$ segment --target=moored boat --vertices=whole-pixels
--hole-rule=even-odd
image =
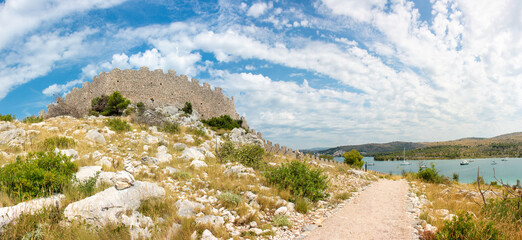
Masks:
[[[469,162],[467,160],[463,160],[465,161],[460,162],[460,165],[469,165]]]

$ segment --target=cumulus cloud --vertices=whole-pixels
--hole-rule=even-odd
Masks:
[[[321,0],[327,7],[331,9],[334,14],[339,14],[346,15],[358,21],[367,22],[371,20],[373,10],[374,11],[378,11],[383,9],[387,2],[387,0],[366,0],[362,1],[358,0]]]
[[[247,16],[251,16],[256,18],[264,14],[268,9],[272,7],[271,3],[270,5],[264,2],[258,2],[256,3],[255,3],[249,8],[247,12]]]
[[[78,79],[65,83],[67,84],[53,84],[48,87],[42,91],[43,94],[47,96],[53,96],[60,95],[68,91],[73,87],[77,85],[81,84],[85,81],[82,79]]]

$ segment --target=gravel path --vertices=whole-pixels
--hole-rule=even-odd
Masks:
[[[401,180],[395,181],[391,180],[381,179],[365,190],[333,215],[323,222],[322,226],[309,233],[305,239],[363,239],[367,240],[372,239],[388,239],[386,240],[404,239],[408,240],[414,237],[412,222],[413,220],[408,216],[407,211],[408,193],[409,187],[406,180]]]

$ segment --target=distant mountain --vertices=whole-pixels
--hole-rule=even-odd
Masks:
[[[330,148],[328,147],[317,147],[315,148],[305,149],[301,149],[298,151],[303,152],[315,152],[325,150]]]
[[[365,156],[374,156],[376,160],[395,160],[403,158],[403,149],[406,149],[406,159],[444,159],[467,158],[504,157],[522,157],[522,132],[515,132],[501,135],[490,138],[486,138],[472,137],[449,141],[431,142],[418,143],[412,142],[369,143],[371,144],[352,145],[340,146],[323,150],[312,151],[312,153],[325,154],[337,156],[341,156],[343,152],[349,151],[355,149]]]
[[[419,148],[425,145],[422,143],[404,142],[400,142],[396,142],[384,143],[374,143],[358,145],[352,145],[340,146],[328,149],[317,151],[316,152],[320,154],[326,154],[330,155],[339,156],[344,152],[351,151],[349,150],[355,149],[365,156],[372,156],[377,153],[388,152],[402,151],[404,149],[409,150]]]

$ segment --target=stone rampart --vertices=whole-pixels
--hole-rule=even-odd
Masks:
[[[200,114],[202,119],[206,119],[223,115],[228,115],[235,119],[239,119],[239,115],[236,113],[233,98],[230,99],[222,93],[222,88],[216,87],[213,91],[211,87],[208,83],[201,84],[195,79],[189,80],[187,76],[183,75],[178,76],[175,71],[171,70],[166,74],[161,70],[150,71],[148,68],[144,67],[139,70],[125,70],[115,69],[107,73],[103,72],[93,78],[93,82],[84,82],[81,89],[75,88],[66,96],[64,100],[48,106],[48,111],[45,115],[46,118],[62,115],[65,108],[68,115],[75,117],[82,117],[88,114],[91,107],[91,100],[102,95],[109,95],[118,90],[122,95],[131,100],[132,103],[142,102],[149,107],[158,107],[170,105],[180,108],[184,106],[185,102],[190,102],[195,110]]]

